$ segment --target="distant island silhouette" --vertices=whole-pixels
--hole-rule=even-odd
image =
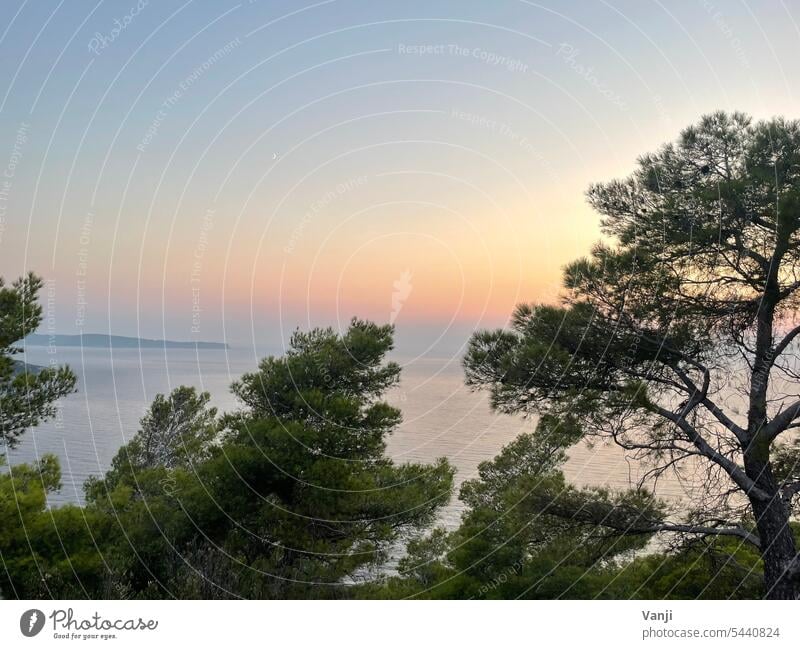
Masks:
[[[228,343],[199,341],[179,341],[152,339],[113,335],[88,333],[90,334],[64,335],[54,335],[32,334],[23,339],[24,345],[37,346],[46,346],[51,345],[69,347],[115,348],[166,348],[189,349],[229,349]]]

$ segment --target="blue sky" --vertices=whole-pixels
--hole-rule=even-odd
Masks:
[[[400,342],[410,348],[457,347],[474,327],[501,325],[516,301],[553,298],[561,265],[585,252],[598,235],[597,220],[582,201],[587,184],[626,174],[638,155],[656,147],[707,111],[737,108],[760,118],[778,114],[796,118],[800,6],[786,2],[539,2],[171,2],[18,2],[10,0],[0,43],[0,163],[8,176],[0,196],[0,273],[8,279],[33,269],[50,281],[54,327],[61,333],[85,331],[276,344],[296,326],[345,323],[353,314],[396,323]]]

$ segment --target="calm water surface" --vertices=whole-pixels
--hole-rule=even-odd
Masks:
[[[57,355],[50,355],[46,347],[27,347],[25,361],[46,366],[52,360],[70,365],[78,377],[78,392],[61,401],[59,417],[25,433],[19,446],[10,455],[10,464],[30,461],[45,453],[55,453],[61,460],[64,488],[50,500],[54,503],[82,501],[82,485],[87,477],[104,473],[117,450],[137,432],[139,419],[157,393],[166,393],[178,385],[191,385],[211,393],[214,404],[222,410],[233,410],[238,405],[228,386],[243,373],[255,369],[259,358],[252,349],[207,350],[99,349],[59,348]],[[388,452],[397,461],[429,461],[445,455],[457,467],[457,483],[475,476],[479,462],[494,457],[503,446],[533,425],[532,421],[491,412],[485,394],[470,392],[464,385],[460,359],[427,359],[398,360],[403,366],[401,385],[390,393],[388,400],[403,410],[404,421],[389,439]],[[637,476],[620,449],[599,444],[591,448],[581,445],[572,449],[565,473],[574,484],[628,487]],[[668,498],[680,498],[684,487],[675,479],[661,481],[657,493]],[[462,507],[456,498],[444,511],[441,519],[448,528],[457,524]]]

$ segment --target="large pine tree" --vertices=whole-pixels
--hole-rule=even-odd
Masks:
[[[683,131],[677,141],[641,158],[630,178],[592,186],[587,193],[591,205],[603,215],[602,228],[608,239],[565,269],[563,302],[558,305],[522,305],[515,311],[510,329],[474,335],[465,362],[469,384],[490,388],[494,406],[503,411],[544,413],[580,422],[584,436],[608,438],[647,465],[646,476],[653,477],[669,471],[701,467],[707,473],[702,487],[690,493],[690,507],[682,519],[633,515],[619,519],[620,531],[636,534],[658,530],[692,538],[727,534],[757,547],[762,557],[768,598],[800,597],[800,560],[790,524],[800,486],[797,468],[800,455],[792,433],[800,424],[797,308],[800,288],[800,124],[779,118],[754,124],[746,115],[715,113]]]

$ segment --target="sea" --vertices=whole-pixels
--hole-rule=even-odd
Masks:
[[[118,449],[137,433],[140,419],[157,393],[168,393],[178,385],[189,385],[210,392],[213,404],[223,411],[233,411],[241,406],[230,392],[230,384],[244,373],[256,370],[261,354],[253,348],[237,347],[216,350],[58,347],[57,351],[44,346],[28,345],[20,359],[34,365],[68,364],[78,377],[77,392],[59,401],[57,417],[25,432],[16,448],[7,452],[9,465],[34,461],[47,452],[59,457],[62,469],[62,488],[48,499],[51,505],[83,502],[83,484],[89,476],[103,475]],[[466,388],[460,356],[447,358],[393,358],[402,366],[401,383],[387,394],[387,400],[403,411],[403,423],[389,436],[387,453],[397,462],[427,462],[445,456],[457,468],[456,483],[476,477],[479,463],[489,460],[518,435],[533,428],[536,420],[492,412],[486,393]],[[590,445],[582,443],[570,449],[564,472],[571,484],[622,489],[636,484],[642,467],[613,444],[597,443]],[[689,486],[676,476],[666,476],[654,487],[658,495],[669,500],[681,501]],[[457,526],[464,507],[456,495],[442,511],[440,524],[450,529]]]

